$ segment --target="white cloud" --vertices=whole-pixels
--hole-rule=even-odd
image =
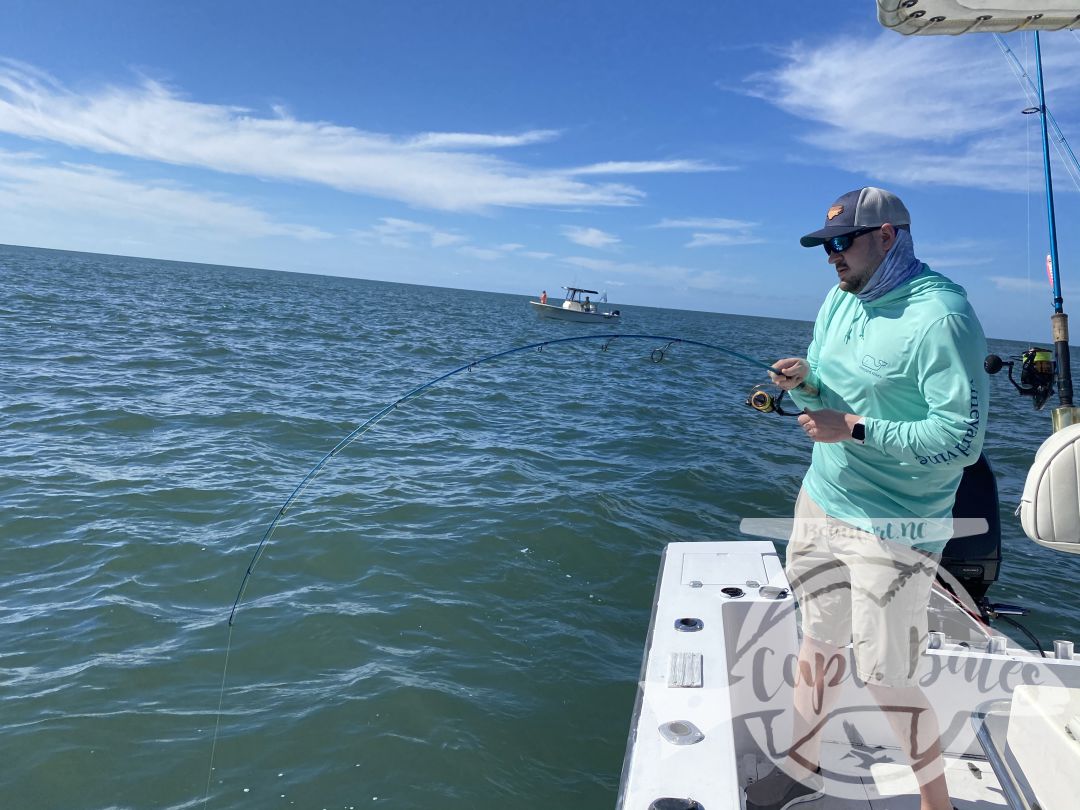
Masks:
[[[565,170],[564,174],[575,175],[623,174],[668,173],[694,173],[724,171],[733,171],[736,167],[720,166],[695,160],[671,160],[669,161],[611,161]]]
[[[927,248],[921,250],[919,241],[914,242],[916,255],[933,269],[976,267],[991,264],[996,260],[990,253],[1000,248],[985,240],[955,239],[947,241],[931,242]]]
[[[375,242],[392,247],[406,249],[454,247],[456,254],[484,261],[494,261],[516,256],[534,259],[550,259],[554,254],[524,250],[524,245],[517,243],[503,243],[485,247],[472,244],[469,236],[455,232],[443,230],[422,222],[396,217],[383,217],[369,229],[353,231],[351,235],[362,242]]]
[[[717,246],[728,246],[758,244],[766,241],[752,233],[752,229],[757,227],[757,223],[747,221],[723,218],[686,218],[684,219],[665,219],[650,227],[668,229],[690,229],[694,231],[690,241],[685,246],[691,248]]]
[[[585,257],[567,257],[563,261],[567,264],[584,268],[590,270],[598,271],[602,270],[606,271],[618,269],[619,265],[610,260],[604,259],[596,259]]]
[[[1008,79],[1008,69],[989,39],[978,45],[951,38],[906,38],[885,31],[871,38],[835,38],[813,48],[798,44],[788,51],[786,64],[766,77],[759,94],[797,117],[827,125],[828,133],[852,142],[860,137],[876,136],[893,140],[952,140],[961,136],[998,129],[1017,112],[999,99],[1004,78]]]
[[[443,247],[460,243],[466,241],[466,237],[451,233],[440,231],[433,231],[430,233],[431,247]]]
[[[576,226],[567,226],[562,229],[563,234],[569,241],[582,246],[599,249],[607,248],[617,244],[621,241],[619,237],[596,228],[588,228]]]
[[[764,239],[745,233],[697,232],[692,234],[691,241],[687,243],[686,247],[732,246],[758,244],[765,243]]]
[[[757,226],[755,222],[723,218],[700,218],[666,219],[650,227],[655,228],[688,229],[715,230],[740,229],[747,229]]]
[[[132,179],[118,172],[77,164],[47,165],[36,155],[0,151],[0,207],[24,213],[35,210],[51,218],[60,215],[77,215],[97,221],[103,219],[122,222],[128,227],[133,223],[152,224],[170,229],[197,229],[201,236],[248,238],[283,236],[303,240],[327,239],[333,235],[314,227],[277,221],[263,211],[221,195],[194,192],[174,185]]]
[[[557,130],[535,130],[515,135],[503,135],[472,133],[427,133],[408,139],[405,143],[407,147],[422,149],[462,149],[485,148],[503,148],[529,145],[554,140],[562,134]]]
[[[1035,288],[1036,284],[1034,280],[1014,277],[996,276],[991,276],[987,279],[1000,291],[1011,292],[1029,291]]]
[[[963,256],[957,256],[935,255],[932,254],[924,258],[919,256],[931,269],[938,270],[948,268],[961,268],[990,265],[995,261],[992,257],[984,256],[980,257],[976,256],[967,257]]]
[[[835,38],[816,46],[797,44],[784,55],[784,63],[773,71],[752,76],[750,94],[766,100],[811,125],[802,138],[815,152],[795,159],[829,163],[853,172],[904,185],[936,183],[995,190],[1026,191],[1027,127],[1019,113],[1029,102],[991,37],[901,37],[885,31],[871,38]],[[1059,49],[1047,60],[1046,74],[1053,87],[1052,109],[1068,132],[1066,121],[1080,105],[1080,88],[1074,78],[1080,71],[1080,51]]]
[[[543,128],[514,135],[474,133],[429,133],[402,138],[319,121],[297,121],[279,104],[264,118],[245,108],[189,101],[162,84],[148,79],[135,86],[105,88],[93,93],[74,93],[50,77],[24,64],[0,60],[0,132],[98,152],[268,179],[314,183],[346,191],[444,210],[478,210],[494,206],[623,206],[638,203],[644,192],[626,184],[586,182],[558,169],[537,169],[467,149],[505,148],[549,141],[559,133]],[[685,172],[693,161],[674,161],[665,170]],[[662,164],[648,164],[650,171],[663,171]]]
[[[414,248],[423,244],[435,248],[460,244],[469,240],[466,236],[441,230],[429,225],[401,218],[385,217],[370,229],[354,231],[352,235],[361,241],[369,241],[373,239],[384,245],[401,248]]]
[[[486,261],[494,261],[504,258],[506,254],[500,250],[489,248],[481,248],[468,245],[457,248],[457,252],[468,257]]]
[[[632,278],[633,282],[621,282],[626,286],[655,285],[669,291],[679,289],[695,293],[744,292],[756,290],[760,285],[760,279],[750,274],[733,275],[720,270],[693,268],[680,265],[623,262],[574,256],[562,259],[563,263],[598,273],[615,273],[625,278]],[[606,286],[619,286],[620,282],[604,281]]]
[[[1045,295],[1048,301],[1050,301],[1052,288],[1045,275],[1034,273],[1031,278],[1025,278],[1006,276],[991,276],[987,279],[994,285],[995,289],[1001,292],[1026,293],[1034,293],[1038,295]],[[1063,288],[1063,297],[1074,297],[1080,294],[1080,287]]]

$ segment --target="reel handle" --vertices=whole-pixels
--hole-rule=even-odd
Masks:
[[[998,373],[1001,369],[1007,365],[1011,372],[1012,362],[1003,361],[1000,356],[993,354],[988,354],[984,361],[984,370],[989,374],[993,375]]]

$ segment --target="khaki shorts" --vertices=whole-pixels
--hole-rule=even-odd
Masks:
[[[851,642],[858,677],[868,684],[889,687],[915,686],[917,665],[927,643],[927,607],[941,554],[932,554],[877,537],[829,516],[802,490],[795,507],[795,525],[787,549],[786,572],[800,606],[803,634],[824,644],[842,648]]]

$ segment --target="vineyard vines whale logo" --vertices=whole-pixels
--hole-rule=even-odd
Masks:
[[[874,376],[880,378],[881,376],[878,371],[888,365],[886,361],[876,358],[872,355],[866,354],[862,359],[861,363],[862,369]]]

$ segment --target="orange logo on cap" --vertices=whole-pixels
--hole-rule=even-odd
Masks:
[[[830,221],[840,215],[844,210],[844,205],[837,205],[830,208],[827,214],[827,220]]]

